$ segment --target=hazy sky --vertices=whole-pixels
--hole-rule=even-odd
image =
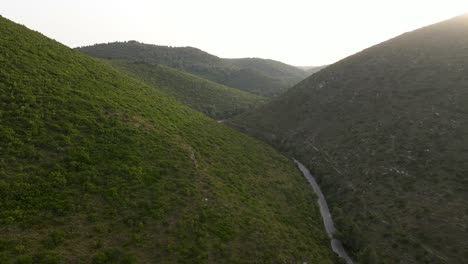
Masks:
[[[391,0],[385,1],[373,0],[132,0],[1,0],[0,11],[1,15],[38,31],[71,47],[107,42],[131,40],[154,44],[176,46],[194,46],[221,57],[254,57],[269,58],[295,65],[317,65],[328,64],[355,53],[363,49],[405,32],[468,12],[468,0]]]

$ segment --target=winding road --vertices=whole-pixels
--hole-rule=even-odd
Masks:
[[[343,246],[341,241],[333,237],[336,231],[327,203],[323,194],[320,188],[315,179],[307,168],[303,164],[298,161],[294,159],[294,161],[308,181],[311,186],[318,197],[318,203],[320,208],[320,212],[325,226],[326,231],[331,241],[331,246],[333,251],[340,257],[344,259],[347,264],[353,264],[352,260],[347,253]]]

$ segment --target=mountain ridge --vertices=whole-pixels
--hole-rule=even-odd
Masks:
[[[468,184],[463,176],[468,168],[464,146],[468,144],[464,136],[468,131],[466,119],[468,96],[468,15],[464,14],[449,20],[408,32],[348,57],[314,74],[271,102],[254,111],[242,115],[227,123],[232,126],[266,141],[288,154],[293,155],[309,166],[319,180],[327,199],[331,201],[332,209],[342,240],[359,261],[371,263],[454,263],[468,259],[465,250],[468,246],[463,238],[468,235],[463,223],[467,221],[468,208],[465,202]]]
[[[308,76],[307,73],[302,70],[290,65],[280,62],[272,60],[255,58],[225,59],[215,56],[196,48],[190,47],[178,47],[160,46],[152,44],[146,44],[135,41],[130,41],[126,42],[115,42],[104,44],[97,44],[90,46],[75,48],[79,51],[95,57],[107,59],[122,60],[130,62],[144,62],[152,64],[160,64],[188,72],[206,79],[262,96],[273,97],[283,92],[296,83]]]

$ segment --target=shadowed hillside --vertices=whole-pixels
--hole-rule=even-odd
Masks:
[[[468,162],[468,14],[447,21],[407,33],[358,53],[324,69],[305,80],[274,101],[254,112],[240,116],[231,125],[265,140],[306,163],[319,178],[327,198],[331,201],[333,214],[336,219],[344,241],[361,263],[468,263],[468,257]]]
[[[92,46],[77,48],[77,50],[84,53],[92,56],[106,59],[119,60],[130,62],[143,62],[151,64],[160,64],[188,72],[206,79],[232,87],[263,96],[271,97],[282,93],[292,86],[308,76],[306,72],[293,66],[288,65],[277,61],[254,58],[234,59],[226,59],[220,58],[195,48],[189,47],[170,47],[145,44],[134,41],[118,42],[104,44],[97,44]]]
[[[335,263],[335,258],[329,247],[312,190],[291,162],[266,145],[232,130],[186,107],[155,89],[98,60],[90,58],[28,29],[0,17],[0,263],[250,263],[254,262],[273,263]]]

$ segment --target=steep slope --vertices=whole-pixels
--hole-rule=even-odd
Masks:
[[[307,73],[295,67],[277,61],[253,58],[235,59],[225,59],[217,57],[195,48],[189,47],[170,47],[145,44],[134,41],[118,42],[104,44],[97,44],[92,46],[77,48],[77,50],[89,55],[100,58],[116,60],[121,60],[129,62],[143,62],[151,64],[159,64],[185,71],[209,80],[256,94],[269,97],[275,96],[285,91],[292,86],[307,77]]]
[[[233,126],[264,139],[305,162],[320,179],[326,195],[332,202],[334,216],[338,217],[338,226],[346,243],[363,262],[378,263],[468,263],[468,183],[466,175],[468,171],[468,47],[468,14],[408,33],[360,52],[320,71],[291,89],[283,96],[252,113],[243,115],[232,122]]]
[[[215,119],[226,119],[252,109],[267,101],[266,98],[245,92],[216,83],[166,66],[143,63],[137,63],[113,61],[113,64],[119,68],[131,73],[134,77],[138,78],[168,94],[173,96],[180,101],[194,109],[203,113]]]
[[[41,35],[0,17],[0,176],[0,263],[232,263],[273,262],[296,263],[306,261],[310,263],[334,263],[334,255],[328,247],[313,193],[292,163],[266,145],[234,131],[187,107],[102,62],[83,55]]]

